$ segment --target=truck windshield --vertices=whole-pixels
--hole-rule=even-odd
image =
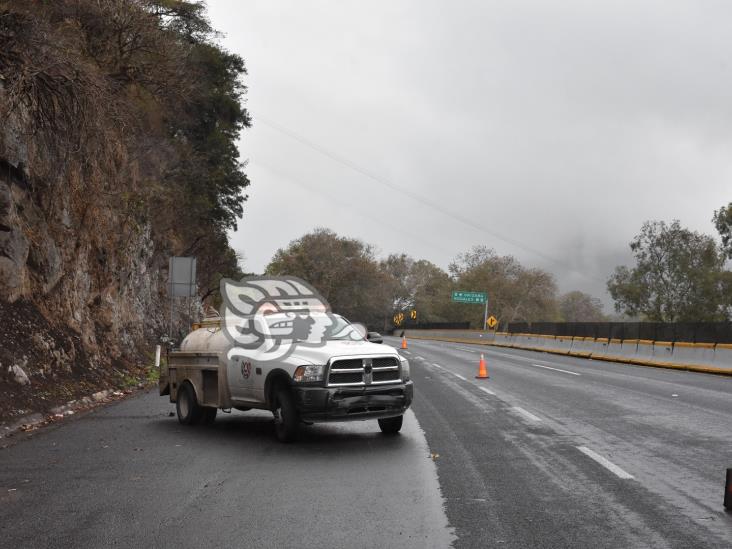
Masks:
[[[328,340],[348,340],[359,341],[364,339],[363,335],[348,321],[344,318],[338,315],[332,315],[335,321],[331,328],[330,326]]]

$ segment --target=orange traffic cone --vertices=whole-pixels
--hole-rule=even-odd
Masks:
[[[402,339],[401,345],[401,349],[407,349],[407,341],[405,336],[403,336]]]
[[[488,372],[487,369],[486,362],[482,353],[481,354],[479,364],[479,369],[478,373],[475,377],[478,379],[485,379],[489,378]]]

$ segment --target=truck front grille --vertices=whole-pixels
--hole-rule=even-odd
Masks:
[[[399,358],[391,356],[384,357],[334,358],[330,363],[328,371],[328,386],[350,386],[354,387],[395,383],[401,382]]]
[[[363,372],[347,372],[345,373],[336,373],[332,374],[330,380],[332,385],[335,381],[335,383],[340,384],[348,384],[359,383],[363,381]]]

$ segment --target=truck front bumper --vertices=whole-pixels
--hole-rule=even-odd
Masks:
[[[349,387],[293,387],[296,404],[303,420],[315,422],[375,419],[402,415],[411,404],[413,397],[413,383],[409,381],[404,383],[383,386]]]

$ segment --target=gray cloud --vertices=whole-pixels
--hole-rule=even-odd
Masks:
[[[486,244],[555,273],[562,290],[578,288],[607,299],[604,282],[617,263],[629,260],[627,244],[645,219],[678,219],[691,228],[712,233],[711,211],[732,199],[730,154],[732,104],[726,95],[732,84],[732,35],[727,31],[732,5],[715,1],[547,2],[269,2],[212,0],[209,5],[213,25],[224,32],[223,45],[245,57],[249,70],[249,104],[256,125],[241,140],[242,156],[250,160],[251,198],[233,244],[247,255],[247,269],[261,271],[275,250],[312,228],[322,225],[378,245],[383,254],[404,251],[446,267],[455,254],[475,244]],[[483,232],[397,193],[273,128],[264,121],[271,121],[387,180],[485,228]],[[504,234],[525,247],[508,244],[490,233]],[[540,250],[550,261],[524,248]]]

